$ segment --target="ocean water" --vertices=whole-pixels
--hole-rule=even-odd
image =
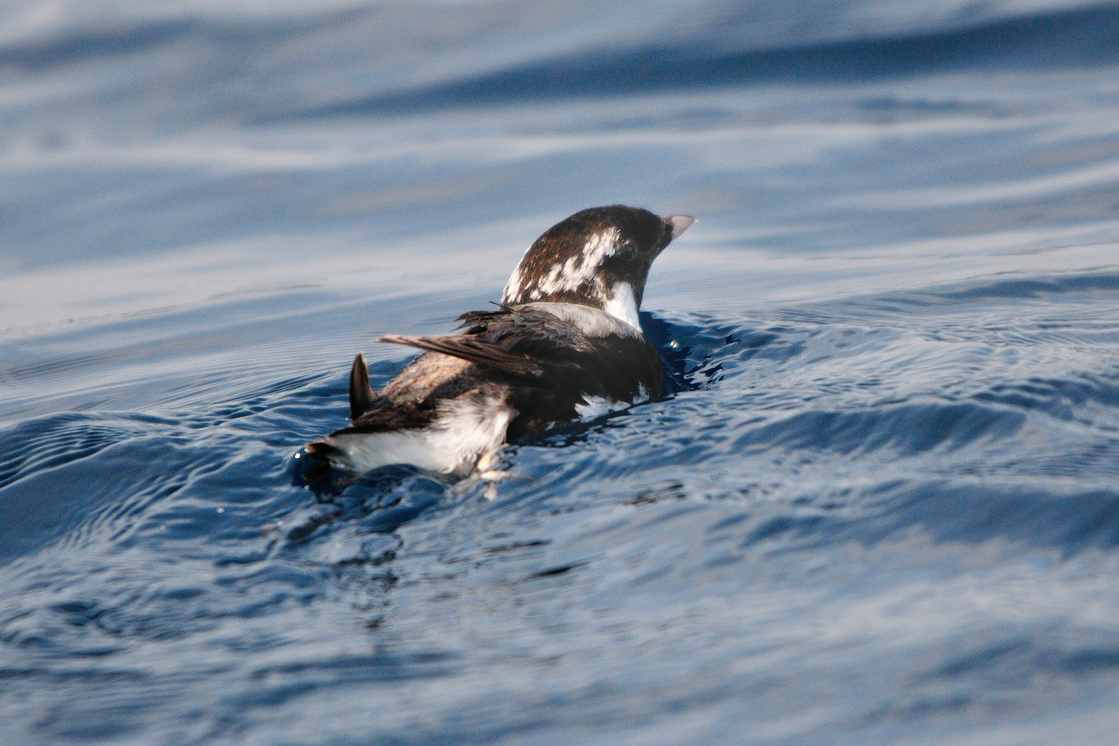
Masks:
[[[1119,718],[1119,5],[1084,2],[581,2],[56,2],[0,4],[0,715],[2,744],[1113,744]],[[370,342],[383,333],[442,333],[459,313],[494,302],[521,253],[539,233],[574,210],[617,202],[701,219],[652,268],[642,321],[669,364],[672,394],[576,429],[507,446],[501,460],[511,478],[491,485],[392,466],[354,480],[310,480],[297,455],[302,444],[346,422],[348,362],[363,349],[376,388],[404,365],[408,350]]]

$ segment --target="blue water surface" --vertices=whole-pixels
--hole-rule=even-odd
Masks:
[[[0,729],[1,743],[223,744],[1113,744],[1119,717],[1119,5],[1081,2],[581,2],[106,2],[7,2],[0,10]],[[447,332],[458,314],[494,302],[521,253],[540,232],[575,210],[615,202],[701,218],[654,266],[642,321],[669,364],[672,394],[581,427],[507,446],[496,484],[391,466],[355,479],[310,476],[297,454],[304,443],[345,423],[348,362],[363,349],[375,388],[401,370],[409,352],[370,341],[381,334]]]

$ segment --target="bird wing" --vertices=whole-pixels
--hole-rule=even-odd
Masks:
[[[465,313],[462,333],[444,336],[386,336],[377,341],[407,345],[473,363],[484,379],[486,372],[516,377],[524,384],[512,386],[510,404],[518,414],[509,427],[509,438],[545,431],[556,423],[577,419],[580,407],[594,400],[623,404],[661,395],[663,368],[656,348],[643,335],[597,310],[584,307],[553,309],[540,306],[504,307],[495,311]],[[468,375],[464,384],[476,385],[477,378]]]
[[[505,307],[493,312],[472,312],[461,316],[466,331],[455,335],[424,336],[387,335],[375,341],[411,346],[456,357],[481,366],[517,376],[540,377],[558,356],[591,351],[593,346],[587,336],[575,323],[539,309],[522,307],[514,308]]]
[[[472,335],[465,334],[442,336],[415,336],[389,335],[376,339],[377,342],[399,344],[444,354],[486,367],[519,376],[540,376],[543,372],[530,355],[522,353],[510,352],[499,345]]]

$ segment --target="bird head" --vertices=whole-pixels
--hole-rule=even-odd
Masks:
[[[676,238],[695,222],[695,218],[683,215],[661,217],[644,209],[622,206],[607,206],[583,210],[554,225],[536,240],[521,259],[504,289],[502,304],[510,306],[536,302],[558,302],[579,304],[600,309],[639,329],[638,313],[648,272],[654,259]]]

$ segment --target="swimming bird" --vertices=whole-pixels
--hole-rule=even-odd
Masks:
[[[377,393],[370,388],[367,366],[360,352],[354,360],[348,384],[351,424],[307,445],[306,455],[336,468],[359,473],[390,464],[411,464],[423,469],[459,475],[485,469],[500,445],[526,435],[541,433],[570,421],[590,419],[662,395],[663,369],[658,351],[642,332],[638,312],[650,266],[663,249],[696,221],[688,215],[660,217],[644,209],[615,205],[583,210],[552,226],[531,245],[513,271],[496,310],[468,312],[457,319],[463,323],[458,333],[441,336],[384,336],[375,341],[410,346],[424,351]]]

